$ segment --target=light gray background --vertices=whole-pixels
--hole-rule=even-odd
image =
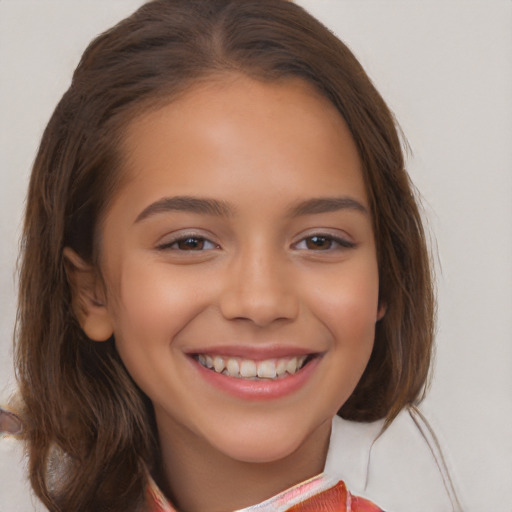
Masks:
[[[407,166],[422,195],[434,251],[438,251],[439,324],[434,382],[424,407],[444,447],[465,511],[512,511],[512,59],[512,2],[508,0],[302,0],[298,2],[316,15],[353,49],[396,115],[412,147]],[[0,0],[0,403],[5,403],[13,389],[11,340],[15,314],[15,264],[24,198],[29,172],[42,131],[54,107],[68,85],[73,68],[89,40],[143,3],[139,0]],[[11,439],[0,440],[0,512],[28,512],[32,507],[14,503],[24,492],[18,448]]]

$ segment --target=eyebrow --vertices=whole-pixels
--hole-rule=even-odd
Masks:
[[[234,215],[234,208],[226,202],[213,199],[200,198],[187,196],[176,196],[174,197],[165,197],[151,204],[142,211],[137,217],[133,223],[137,223],[151,216],[172,211],[179,211],[218,216],[221,217],[228,217]],[[351,197],[338,197],[315,198],[300,202],[289,209],[288,214],[291,217],[295,217],[313,214],[327,213],[347,209],[361,212],[367,214],[369,210],[362,204]]]
[[[133,223],[137,223],[147,218],[157,214],[174,211],[178,211],[226,217],[233,215],[234,211],[232,207],[224,201],[186,196],[176,196],[174,197],[165,197],[151,204],[142,211],[137,217]]]
[[[328,213],[347,209],[357,211],[368,215],[368,209],[361,203],[355,199],[345,196],[341,197],[314,198],[301,202],[293,206],[289,211],[289,215],[292,217],[314,214]]]

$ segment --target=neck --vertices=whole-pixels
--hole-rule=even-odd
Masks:
[[[292,453],[282,459],[270,462],[254,463],[236,460],[220,452],[193,433],[177,425],[163,425],[159,421],[159,432],[163,463],[163,474],[160,479],[163,490],[180,512],[191,512],[200,510],[204,512],[227,512],[259,503],[290,487],[322,472],[325,464],[330,434],[331,421],[323,424]]]

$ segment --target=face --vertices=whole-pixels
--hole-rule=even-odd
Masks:
[[[117,192],[103,223],[101,268],[106,284],[104,310],[116,339],[117,349],[130,374],[154,404],[160,435],[187,435],[229,457],[245,461],[273,461],[287,456],[327,425],[357,385],[372,351],[375,324],[382,312],[378,306],[378,277],[375,244],[360,160],[348,128],[333,106],[303,82],[263,83],[239,76],[196,88],[180,99],[132,121],[125,142],[127,183]]]

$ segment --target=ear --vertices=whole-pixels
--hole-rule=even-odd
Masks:
[[[387,310],[387,306],[384,302],[380,302],[378,306],[376,321],[380,321],[385,315]]]
[[[92,340],[97,341],[106,341],[113,335],[113,327],[110,315],[106,306],[105,293],[103,283],[96,270],[92,265],[85,263],[79,255],[69,247],[64,247],[63,254],[65,268],[72,295],[72,306],[76,317],[85,334]]]

